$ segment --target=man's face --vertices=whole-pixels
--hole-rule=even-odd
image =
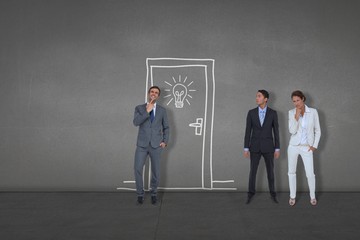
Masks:
[[[156,101],[158,99],[159,95],[159,90],[155,88],[153,88],[149,90],[149,95],[148,93],[149,101],[152,101],[150,100]]]
[[[257,105],[261,105],[266,103],[267,102],[267,98],[264,97],[262,93],[258,92],[257,91],[256,97],[256,101]]]

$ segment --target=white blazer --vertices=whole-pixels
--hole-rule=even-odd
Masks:
[[[321,132],[318,114],[317,110],[313,108],[309,108],[309,107],[305,105],[305,112],[306,116],[305,118],[307,122],[307,139],[309,146],[311,146],[315,148],[318,148],[319,140],[320,140]],[[289,131],[291,135],[290,141],[289,144],[295,146],[300,144],[301,140],[301,132],[302,130],[300,122],[295,119],[296,108],[290,110],[288,120],[289,118]]]

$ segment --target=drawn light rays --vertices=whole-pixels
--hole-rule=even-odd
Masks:
[[[193,99],[193,97],[190,93],[197,91],[194,89],[189,89],[189,87],[195,82],[193,81],[186,83],[188,79],[187,75],[182,81],[182,78],[180,74],[177,81],[173,75],[172,78],[173,84],[172,82],[164,81],[170,88],[165,89],[165,90],[168,94],[163,97],[164,98],[170,98],[166,105],[168,105],[173,101],[174,101],[175,107],[178,108],[183,108],[184,106],[184,101],[190,106],[191,104],[189,100],[189,99]]]

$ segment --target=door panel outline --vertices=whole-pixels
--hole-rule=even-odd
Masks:
[[[154,84],[152,73],[153,73],[152,69],[155,67],[169,68],[180,67],[204,67],[205,71],[206,85],[206,89],[205,93],[206,97],[205,102],[205,111],[204,118],[202,121],[201,127],[198,119],[202,119],[197,117],[195,123],[190,123],[188,127],[194,127],[195,135],[199,135],[203,134],[202,164],[202,184],[201,188],[197,187],[159,187],[159,189],[170,190],[184,190],[188,189],[197,190],[237,190],[237,188],[231,187],[214,187],[214,183],[220,184],[233,183],[236,181],[232,180],[213,180],[213,140],[214,118],[215,96],[215,78],[214,69],[215,59],[203,59],[181,58],[146,58],[146,66],[147,72],[146,76],[145,99],[145,103],[147,99],[148,88]],[[208,146],[208,160],[206,170],[205,167],[205,150]],[[147,192],[150,188],[151,167],[149,167],[148,184]],[[209,130],[209,143],[206,142],[206,130],[208,126]],[[118,187],[117,190],[135,190],[134,188]],[[211,108],[208,109],[208,105],[209,91],[210,93]],[[210,116],[210,126],[205,125],[207,124],[206,117]],[[123,181],[123,183],[131,184],[135,184],[135,181]],[[211,90],[209,87],[209,74],[211,78]],[[205,180],[206,176],[208,174],[210,179]],[[186,62],[190,62],[194,64],[183,64]],[[211,111],[211,115],[209,115],[207,110]],[[152,62],[161,64],[156,64],[152,65]]]

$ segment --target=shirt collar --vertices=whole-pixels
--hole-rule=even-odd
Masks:
[[[156,109],[156,103],[157,105],[156,101],[154,104],[154,108],[152,109]],[[146,102],[146,106],[148,103],[149,102]]]
[[[267,110],[267,105],[263,108],[265,109],[261,109],[261,108],[262,107],[258,106],[259,113],[261,111],[263,111],[265,114]]]
[[[310,110],[308,106],[306,104],[305,107],[305,111],[306,113],[310,113]]]

